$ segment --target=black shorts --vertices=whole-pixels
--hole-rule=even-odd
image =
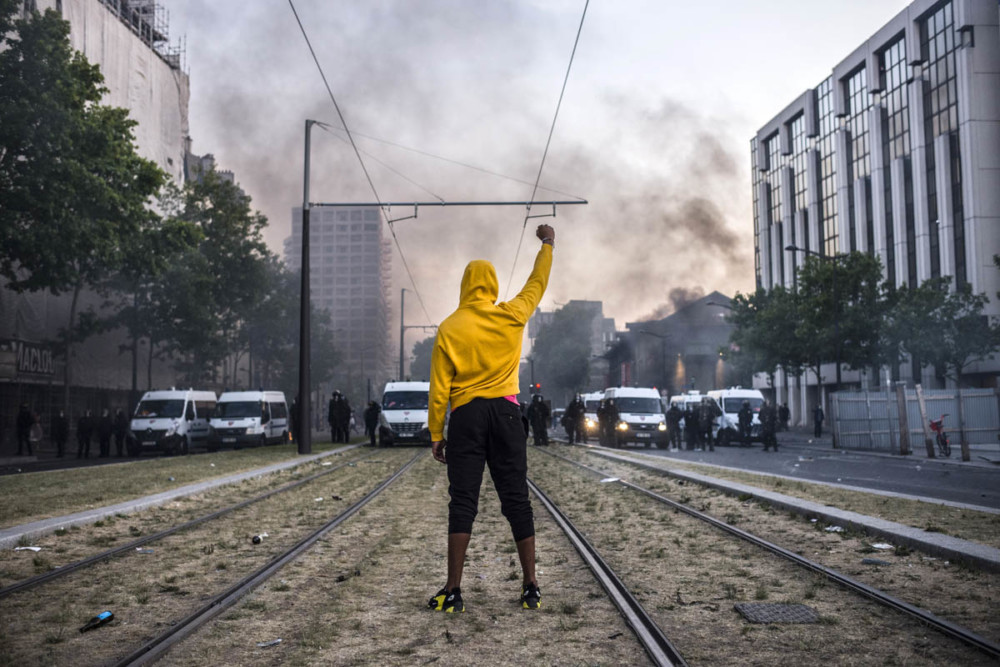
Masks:
[[[528,494],[526,453],[527,443],[520,407],[505,398],[482,399],[477,398],[453,411],[449,423],[446,453],[449,483],[449,533],[471,533],[473,523],[478,511],[478,503],[484,468],[487,464],[501,504],[502,512],[509,522],[515,542],[534,535],[533,514]]]

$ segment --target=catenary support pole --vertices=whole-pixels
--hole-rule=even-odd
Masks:
[[[404,347],[405,325],[404,321],[405,309],[405,296],[406,288],[401,288],[400,313],[400,332],[399,355],[399,370],[398,381],[405,381],[404,370]]]
[[[316,121],[306,119],[305,125],[303,204],[302,209],[302,240],[301,263],[299,365],[299,378],[297,402],[298,412],[292,418],[298,420],[298,454],[311,454],[311,412],[310,343],[310,309],[310,247],[309,240],[310,218],[309,190],[310,174],[310,137],[312,124]]]

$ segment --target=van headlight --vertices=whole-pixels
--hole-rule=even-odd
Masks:
[[[667,427],[665,422],[661,421],[658,425],[657,427],[658,431],[666,431]]]
[[[592,429],[596,428],[597,424],[596,423],[593,419],[587,418],[585,421],[585,425],[587,429]]]
[[[629,424],[625,421],[620,421],[617,425],[617,430],[622,431],[627,431],[629,428]]]
[[[174,422],[165,432],[165,437],[169,437],[175,435],[177,431],[178,427],[178,423]]]

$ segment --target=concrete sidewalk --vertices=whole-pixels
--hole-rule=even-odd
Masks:
[[[773,506],[830,524],[852,529],[890,542],[896,546],[902,545],[945,559],[964,562],[985,570],[1000,572],[1000,550],[989,546],[876,518],[744,484],[684,470],[671,468],[668,459],[635,451],[630,452],[633,456],[648,460],[648,462],[624,455],[615,450],[594,447],[593,451],[600,456],[613,460],[627,462],[671,477],[709,486],[729,495],[750,495]],[[969,506],[968,509],[978,511],[993,511],[987,508]],[[805,480],[795,480],[800,482],[822,484]],[[881,495],[899,495],[881,491]],[[755,474],[768,475],[751,470]],[[948,503],[951,507],[957,503]]]
[[[30,539],[47,534],[57,529],[86,524],[117,514],[127,514],[170,502],[178,498],[198,493],[221,486],[259,477],[307,463],[359,447],[359,443],[324,452],[301,457],[259,468],[191,484],[157,494],[133,499],[112,505],[96,508],[59,517],[53,517],[15,526],[0,530],[0,548],[13,548],[22,539]]]

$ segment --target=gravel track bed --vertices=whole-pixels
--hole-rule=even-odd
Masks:
[[[538,572],[543,608],[534,613],[519,608],[520,569],[507,521],[502,517],[492,484],[486,474],[463,582],[465,614],[444,614],[426,609],[426,600],[442,586],[446,576],[447,482],[445,467],[427,457],[387,490],[300,559],[189,640],[166,655],[162,665],[241,664],[268,665],[411,665],[434,664],[645,665],[649,660],[609,599],[546,512],[535,502]],[[281,638],[281,644],[260,649],[256,644]]]
[[[761,665],[786,664],[888,665],[995,664],[988,656],[811,574],[765,551],[723,534],[714,528],[616,484],[602,483],[597,476],[533,450],[529,460],[532,478],[589,538],[692,665]],[[820,550],[845,553],[849,548],[841,534],[819,532],[810,524],[688,484],[680,485],[662,479],[657,490],[755,533],[762,524],[772,524],[770,539],[790,548],[789,535],[796,529],[811,537],[804,542],[814,560]],[[806,604],[818,612],[820,624],[749,624],[732,608],[737,601]],[[623,464],[619,469],[589,459],[588,464],[652,489],[654,480]],[[896,580],[910,581],[911,569],[905,559],[886,568]],[[984,613],[991,603],[985,598],[974,604]]]
[[[369,454],[371,450],[354,449],[342,454],[334,454],[321,461],[314,461],[291,468],[210,489],[204,492],[182,497],[170,503],[127,515],[123,514],[101,520],[88,526],[74,526],[32,539],[30,544],[41,548],[41,552],[0,550],[0,588],[24,579],[94,555],[115,547],[187,522],[346,462],[351,462]],[[156,548],[156,543],[150,543],[143,548]],[[329,462],[332,466],[324,466],[323,462]]]
[[[793,480],[760,473],[715,467],[671,458],[642,456],[639,450],[614,450],[616,454],[635,457],[645,463],[667,467],[680,471],[690,471],[721,479],[733,481],[875,517],[920,529],[945,534],[1000,549],[1000,514],[951,507],[933,502],[894,497],[835,487],[803,480]],[[609,460],[594,455],[594,462]],[[809,461],[802,461],[802,466],[810,465]],[[711,452],[705,455],[710,459]]]
[[[126,655],[170,624],[192,612],[202,603],[279,554],[356,501],[413,456],[413,450],[387,452],[304,485],[149,545],[154,553],[111,559],[28,591],[5,598],[0,615],[0,664],[83,665],[104,664]],[[83,635],[76,631],[88,618],[106,609],[115,612],[115,622]],[[268,535],[260,545],[253,545],[250,538],[265,531]]]
[[[976,570],[962,564],[953,564],[904,547],[885,550],[874,549],[871,545],[885,542],[846,529],[842,532],[826,532],[827,524],[811,522],[801,516],[774,509],[765,503],[754,500],[742,500],[696,484],[682,482],[589,454],[583,449],[563,447],[555,451],[567,457],[637,484],[678,502],[682,502],[774,543],[971,630],[996,643],[1000,643],[1000,617],[995,613],[1000,592],[1000,574]],[[884,566],[861,563],[866,558],[891,563]]]

